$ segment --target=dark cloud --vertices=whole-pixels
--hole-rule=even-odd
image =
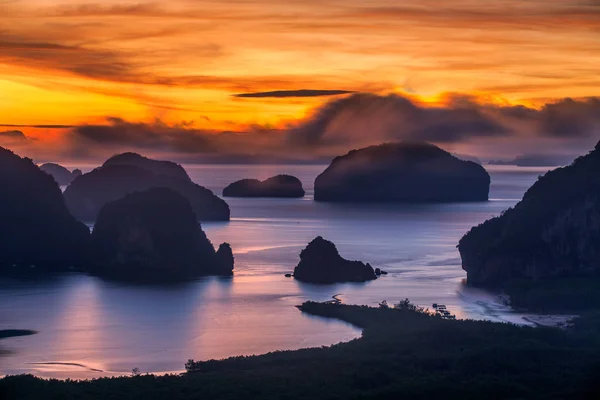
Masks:
[[[509,158],[528,152],[539,154],[556,154],[557,150],[570,157],[581,153],[595,145],[600,135],[600,98],[566,99],[546,104],[540,108],[491,104],[469,96],[447,95],[442,105],[431,106],[394,93],[386,96],[364,93],[357,93],[346,97],[331,100],[316,109],[307,117],[282,129],[252,125],[239,133],[194,128],[192,123],[169,124],[159,120],[148,123],[127,121],[119,118],[108,118],[105,124],[86,124],[73,127],[66,136],[65,145],[60,148],[65,158],[102,158],[121,151],[139,151],[149,155],[158,154],[177,160],[207,160],[212,163],[221,160],[307,160],[339,155],[351,149],[386,142],[406,140],[420,140],[432,142],[452,151],[457,151],[490,159]]]
[[[58,124],[46,125],[38,125],[18,124],[0,124],[0,127],[21,128],[31,128],[52,129],[67,129],[75,127],[74,125],[62,125]]]
[[[277,152],[283,135],[278,131],[252,127],[246,132],[228,132],[204,130],[193,128],[190,123],[183,123],[175,125],[170,125],[160,120],[156,120],[151,123],[131,122],[118,118],[107,118],[107,124],[87,124],[75,127],[70,133],[69,147],[66,156],[78,158],[110,155],[115,152],[130,151],[143,151],[149,154],[168,154],[177,159],[194,159],[196,155],[211,156],[219,156],[229,154],[268,154]]]
[[[421,140],[444,144],[465,143],[472,140],[503,139],[515,141],[526,138],[561,138],[567,140],[577,140],[597,137],[600,133],[600,98],[578,99],[565,99],[545,105],[539,109],[517,106],[488,104],[479,102],[473,96],[449,95],[444,105],[438,106],[422,105],[408,98],[394,94],[386,96],[360,93],[329,102],[317,109],[309,118],[290,129],[287,139],[289,143],[309,148],[332,147],[352,147],[397,140]]]
[[[300,97],[313,97],[330,96],[347,94],[354,93],[353,91],[341,90],[330,90],[308,89],[302,89],[300,90],[282,90],[265,92],[243,93],[233,95],[234,97],[247,98],[277,98]]]
[[[539,114],[541,121],[541,129],[543,134],[559,137],[588,136],[596,135],[600,133],[600,98],[593,98],[578,100],[567,98],[555,103],[547,104],[540,110]]]
[[[397,140],[422,140],[443,143],[464,141],[474,137],[505,136],[509,132],[503,125],[487,114],[485,109],[466,98],[455,98],[450,105],[442,107],[427,107],[417,104],[409,99],[398,95],[381,96],[372,94],[360,93],[345,98],[331,101],[320,108],[309,118],[290,130],[288,139],[291,143],[308,147],[351,144],[366,144]]]
[[[185,153],[209,153],[217,151],[213,135],[206,131],[190,129],[185,124],[170,126],[158,120],[153,123],[129,122],[119,118],[108,118],[108,125],[82,125],[74,128],[72,132],[73,138],[78,145],[86,144],[104,147],[123,147],[156,150],[170,150]]]

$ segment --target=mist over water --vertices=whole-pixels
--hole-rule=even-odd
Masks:
[[[459,318],[486,319],[524,323],[520,316],[498,302],[496,295],[464,286],[465,273],[461,268],[456,243],[468,229],[515,204],[527,189],[547,169],[504,166],[486,166],[492,177],[491,201],[484,203],[413,205],[362,205],[313,203],[313,181],[325,166],[212,166],[185,166],[193,180],[219,194],[229,183],[242,178],[263,179],[281,173],[296,175],[303,183],[308,195],[302,199],[265,199],[227,198],[233,217],[229,223],[203,223],[203,228],[214,245],[226,241],[232,245],[235,257],[235,274],[233,278],[205,278],[183,284],[167,286],[140,286],[111,282],[83,275],[66,276],[38,282],[28,282],[0,279],[0,329],[33,329],[39,331],[37,335],[0,340],[0,374],[33,373],[37,375],[80,378],[129,373],[135,366],[143,372],[180,371],[189,357],[197,360],[264,353],[269,351],[327,345],[359,337],[360,330],[341,322],[302,315],[294,306],[308,300],[324,301],[337,294],[346,303],[375,305],[383,299],[391,303],[407,297],[417,304],[428,307],[435,302],[444,304]],[[283,275],[293,271],[300,251],[318,234],[334,242],[344,258],[363,260],[390,273],[385,277],[363,284],[340,284],[323,286],[299,283]]]

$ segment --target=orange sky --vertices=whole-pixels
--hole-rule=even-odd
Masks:
[[[445,92],[485,95],[513,103],[530,104],[566,97],[596,96],[600,91],[600,5],[599,1],[549,0],[448,1],[356,0],[235,0],[224,1],[176,0],[161,2],[137,0],[0,0],[0,124],[77,124],[103,121],[108,115],[132,121],[150,121],[158,118],[171,124],[190,120],[196,129],[238,130],[252,124],[278,126],[299,118],[331,97],[279,98],[238,98],[233,94],[281,90],[342,90],[381,93],[406,93],[428,99]],[[28,129],[26,134],[44,140],[61,134],[47,129]]]

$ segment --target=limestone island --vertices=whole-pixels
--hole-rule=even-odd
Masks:
[[[217,252],[199,225],[190,203],[185,197],[173,190],[166,188],[153,188],[146,191],[131,193],[118,200],[107,203],[101,209],[91,237],[90,263],[92,273],[110,278],[139,281],[177,281],[205,275],[217,275],[228,276],[233,274],[234,262],[231,247],[226,243],[221,244]]]
[[[74,179],[82,175],[82,171],[78,169],[71,171],[61,165],[54,163],[46,163],[40,166],[40,168],[43,171],[53,176],[56,182],[61,186],[66,186],[70,184]]]
[[[266,197],[293,198],[304,197],[305,193],[300,180],[294,176],[286,175],[278,175],[262,181],[255,179],[243,179],[230,184],[223,191],[223,197]]]
[[[134,153],[126,153],[115,156],[108,160],[100,167],[75,179],[64,192],[66,203],[72,214],[80,220],[88,222],[95,221],[101,208],[107,203],[120,198],[132,192],[145,190],[155,187],[167,187],[179,193],[188,199],[199,221],[228,221],[230,216],[230,209],[226,202],[217,196],[210,190],[192,182],[188,175],[180,165],[167,161],[159,161],[146,158]]]
[[[300,261],[294,270],[294,278],[303,282],[322,284],[327,284],[349,282],[363,282],[376,279],[376,275],[370,264],[366,264],[360,261],[353,261],[347,260],[340,256],[335,244],[319,236],[312,240],[304,250],[300,254]]]
[[[490,183],[490,176],[482,166],[474,162],[462,160],[434,145],[423,142],[401,142],[383,144],[351,151],[346,155],[335,158],[326,170],[315,179],[315,200],[333,202],[393,202],[422,203],[487,201]]]
[[[104,162],[103,166],[115,166],[120,165],[135,166],[152,172],[156,174],[163,175],[191,182],[191,179],[184,168],[178,164],[170,161],[156,160],[148,158],[136,153],[130,152],[115,155]]]
[[[0,147],[0,210],[0,238],[0,271],[4,273],[32,273],[42,271],[53,272],[77,269],[83,264],[85,251],[90,235],[89,229],[70,214],[66,206],[60,188],[52,176],[44,172],[28,158],[22,158],[10,151]]]
[[[519,295],[526,295],[530,300],[518,299],[530,303],[520,305],[535,308],[560,301],[564,307],[572,309],[582,305],[600,304],[600,173],[600,144],[590,153],[575,160],[571,165],[553,170],[543,176],[526,192],[521,201],[501,214],[473,228],[460,240],[458,247],[469,284],[507,288],[509,293],[518,287]],[[543,287],[545,301],[536,294]],[[597,294],[593,297],[587,289],[591,290]]]

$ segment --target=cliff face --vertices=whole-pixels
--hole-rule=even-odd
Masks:
[[[358,261],[350,261],[341,257],[335,245],[319,236],[309,243],[307,247],[300,253],[300,261],[294,270],[294,278],[306,282],[324,284],[328,284],[340,282],[361,282],[376,279],[375,273],[372,267],[368,264]]]
[[[217,196],[211,191],[186,179],[175,178],[172,174],[160,174],[132,165],[118,165],[103,166],[81,176],[74,180],[64,192],[66,203],[71,213],[81,220],[91,222],[95,221],[99,211],[106,203],[120,198],[131,192],[145,190],[155,187],[168,187],[185,196],[190,202],[199,221],[229,221],[230,213],[229,207],[226,202]]]
[[[278,175],[262,181],[255,179],[244,179],[233,183],[227,186],[223,191],[223,196],[228,197],[284,197],[288,198],[297,197],[303,197],[305,193],[300,180],[294,176],[286,175]]]
[[[52,176],[42,171],[29,159],[19,157],[10,151],[0,147],[0,230],[0,270],[12,270],[17,273],[26,270],[44,269],[51,271],[64,271],[81,266],[89,237],[89,229],[70,214],[66,206],[60,189]]]
[[[176,192],[166,188],[154,188],[146,191],[130,194],[121,199],[106,204],[101,211],[91,237],[90,263],[94,266],[92,271],[99,275],[131,280],[178,280],[201,275],[231,275],[233,270],[233,258],[229,244],[222,244],[217,253],[201,228],[188,200]]]
[[[597,146],[592,152],[576,160],[569,166],[550,171],[536,182],[525,194],[523,198],[516,206],[472,229],[460,241],[458,247],[461,255],[463,268],[467,272],[469,284],[498,284],[509,279],[518,278],[532,279],[600,273],[600,173],[600,151]]]
[[[481,165],[470,161],[464,161],[433,145],[421,142],[401,142],[384,144],[351,151],[344,156],[335,158],[330,165],[315,181],[315,201],[358,202],[441,202],[486,201],[488,197],[490,181],[489,175]]]

